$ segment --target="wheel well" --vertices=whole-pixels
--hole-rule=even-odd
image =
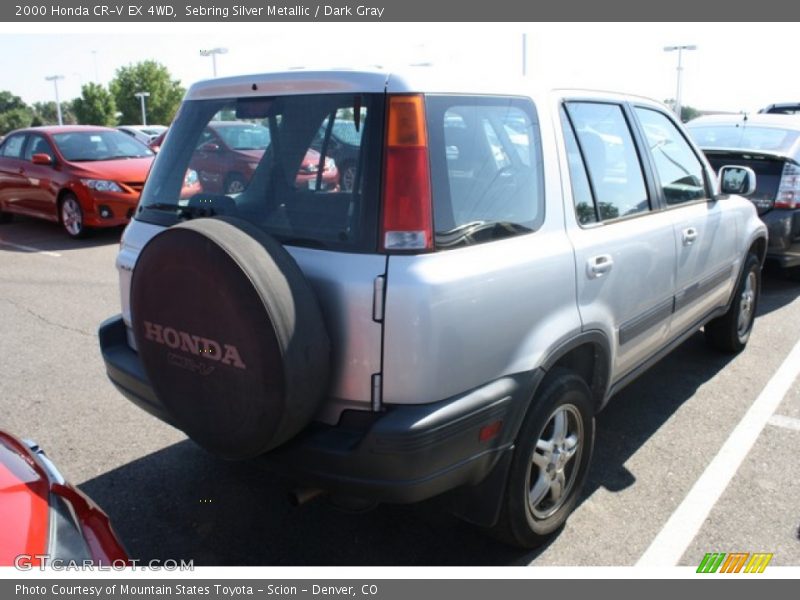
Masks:
[[[755,253],[759,260],[762,266],[763,266],[766,257],[767,247],[767,243],[765,238],[762,237],[755,240],[749,249],[747,253]]]
[[[556,360],[549,368],[563,367],[574,372],[584,379],[591,390],[598,410],[602,407],[608,383],[609,364],[607,351],[600,343],[592,342],[586,342],[571,348]]]
[[[66,188],[59,191],[57,198],[57,215],[58,223],[62,223],[62,215],[61,206],[64,199],[67,195],[72,194],[72,192]]]

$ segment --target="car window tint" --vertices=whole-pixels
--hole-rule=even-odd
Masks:
[[[597,204],[600,219],[604,221],[638,214],[649,211],[651,207],[645,185],[642,168],[622,107],[618,104],[594,102],[567,102],[566,107],[586,164]]]
[[[374,250],[378,234],[377,223],[379,207],[385,96],[381,94],[311,94],[268,97],[251,97],[187,101],[175,121],[149,176],[140,204],[139,219],[160,223],[175,216],[178,210],[209,210],[216,214],[236,215],[255,224],[285,243],[318,248],[361,251]],[[336,127],[357,132],[352,144],[335,143]],[[196,183],[192,187],[182,186],[184,175]]]
[[[27,160],[31,160],[34,154],[46,154],[54,159],[55,155],[48,141],[44,137],[37,135],[33,135],[29,140],[25,150],[24,158]]]
[[[531,232],[540,226],[544,215],[542,167],[538,125],[531,102],[509,98],[479,98],[439,96],[428,96],[427,109],[436,247],[449,248],[483,242]]]
[[[1,150],[2,156],[10,158],[21,158],[22,150],[25,139],[25,134],[15,134],[17,135],[10,136],[4,143]]]
[[[705,186],[703,165],[672,121],[665,115],[655,110],[637,107],[635,111],[644,131],[648,146],[658,174],[665,201],[669,205],[679,204],[708,197]]]
[[[569,173],[574,206],[579,223],[586,224],[599,221],[597,212],[584,162],[574,132],[565,112],[563,106],[560,113],[569,167]]]

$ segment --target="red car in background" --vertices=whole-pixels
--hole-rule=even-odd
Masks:
[[[202,133],[190,162],[190,168],[196,171],[204,192],[228,194],[238,194],[245,189],[270,143],[270,131],[262,125],[236,121],[211,121]],[[295,185],[314,190],[317,183],[320,155],[315,149],[308,149],[296,175]],[[335,191],[339,185],[339,174],[334,160],[328,156],[324,162],[320,190]]]
[[[129,563],[128,555],[112,529],[106,514],[85,495],[67,482],[36,444],[22,441],[8,433],[0,431],[0,528],[0,566],[13,566],[25,570],[43,565],[42,555],[48,556],[44,563],[82,566],[86,560],[96,565],[121,567]]]
[[[9,220],[13,214],[27,215],[60,223],[68,235],[75,238],[82,237],[93,227],[112,227],[126,224],[132,217],[155,154],[143,144],[116,129],[88,126],[53,126],[19,130],[9,134],[0,145],[0,222]],[[185,183],[185,196],[201,191],[195,175],[188,172]]]

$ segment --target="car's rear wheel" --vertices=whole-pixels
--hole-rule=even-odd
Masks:
[[[704,329],[707,341],[713,347],[721,351],[729,353],[738,353],[744,349],[749,339],[754,322],[761,286],[761,265],[757,256],[750,254],[746,257],[745,264],[733,300],[729,309],[724,315],[713,320],[706,324]]]
[[[73,238],[82,238],[87,234],[87,230],[84,224],[84,214],[77,197],[70,193],[63,195],[60,205],[60,219],[62,226],[67,234]]]
[[[590,389],[583,379],[570,370],[556,368],[549,374],[534,398],[518,434],[498,524],[493,531],[497,537],[510,544],[526,548],[536,547],[542,544],[565,523],[576,504],[588,471],[594,443],[594,405]]]

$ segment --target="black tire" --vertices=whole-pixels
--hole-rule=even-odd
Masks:
[[[706,340],[714,348],[720,351],[733,354],[741,352],[745,347],[749,339],[754,321],[761,289],[761,265],[757,256],[753,254],[748,254],[729,309],[725,314],[707,323],[704,329]]]
[[[239,194],[246,188],[247,182],[244,176],[238,173],[231,173],[226,178],[224,186],[224,194]]]
[[[594,404],[591,392],[585,381],[571,370],[556,368],[547,375],[531,404],[518,434],[501,509],[500,520],[491,533],[506,543],[523,548],[534,548],[543,544],[562,527],[576,505],[588,472],[594,443]],[[555,429],[556,414],[562,414],[566,424],[566,435],[555,446],[556,452],[543,451],[543,446],[558,438]],[[555,481],[561,481],[562,497],[556,498]],[[576,445],[569,449],[569,439],[574,436]],[[531,497],[536,489],[538,499],[534,502]]]
[[[89,230],[84,223],[84,215],[79,201],[75,195],[71,193],[66,193],[61,198],[59,202],[59,221],[66,234],[73,239],[81,239],[88,235]]]
[[[155,236],[141,251],[131,281],[131,306],[134,335],[143,366],[156,394],[174,424],[209,451],[228,460],[255,457],[289,440],[309,423],[327,390],[330,346],[318,301],[296,262],[276,240],[252,224],[232,216],[209,219],[195,219],[170,228]]]
[[[10,213],[4,212],[0,210],[0,224],[6,224],[11,223],[13,219],[13,215]]]

